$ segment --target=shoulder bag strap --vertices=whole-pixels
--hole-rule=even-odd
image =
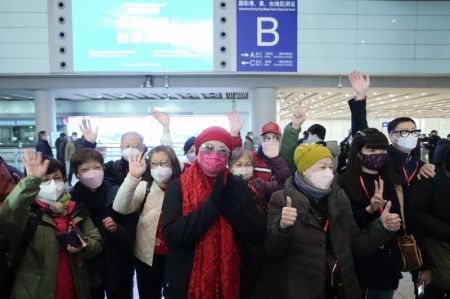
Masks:
[[[402,221],[402,225],[404,229],[405,235],[406,233],[406,223],[404,213],[404,198],[403,189],[401,185],[395,185],[395,188],[399,202],[400,206],[400,210]]]

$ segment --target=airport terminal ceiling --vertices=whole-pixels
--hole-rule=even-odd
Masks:
[[[33,101],[33,90],[46,87],[54,90],[56,101],[123,101],[141,101],[154,102],[164,100],[162,106],[168,103],[173,104],[182,101],[202,101],[207,105],[212,105],[218,101],[247,101],[252,95],[252,89],[257,87],[258,78],[249,76],[240,77],[240,86],[212,87],[207,85],[216,85],[221,82],[225,85],[237,84],[239,78],[219,77],[202,80],[194,76],[181,78],[176,76],[168,77],[167,82],[165,76],[160,77],[150,77],[152,87],[139,87],[146,84],[146,76],[137,76],[120,78],[112,77],[80,78],[35,78],[37,77],[3,79],[0,88],[0,102]],[[416,78],[404,79],[372,76],[372,86],[368,98],[367,108],[370,118],[392,118],[398,115],[406,115],[418,118],[450,118],[450,88],[444,88],[439,86],[450,86],[448,79],[440,77],[432,78]],[[339,76],[319,77],[312,76],[298,77],[289,76],[276,78],[260,77],[260,82],[264,82],[268,85],[280,84],[275,87],[281,122],[288,121],[294,107],[300,103],[308,106],[310,110],[308,115],[310,119],[350,119],[347,101],[354,94],[348,85],[348,79],[343,75],[339,83]],[[120,88],[92,88],[96,83],[100,86],[124,86]],[[18,86],[27,86],[32,89],[6,88],[6,84],[11,87]],[[394,87],[394,86],[416,85],[417,84],[427,87]],[[89,88],[68,88],[71,86],[79,86],[84,84]],[[296,82],[296,87],[282,87],[283,83],[293,86]],[[136,87],[128,87],[132,82]],[[47,84],[41,85],[43,79]],[[192,87],[184,86],[192,83]],[[200,88],[199,84],[206,86]],[[58,86],[67,88],[54,88]],[[195,82],[199,82],[196,87]],[[167,88],[163,85],[167,83]]]

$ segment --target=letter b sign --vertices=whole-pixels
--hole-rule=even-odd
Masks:
[[[276,31],[278,27],[278,23],[277,19],[270,17],[258,17],[257,20],[257,45],[260,46],[275,46],[279,41],[279,33]],[[266,38],[266,41],[263,41],[263,35],[272,35],[271,41],[267,41],[268,38]],[[263,24],[269,24],[272,25],[268,28],[267,29],[267,25],[263,29]]]

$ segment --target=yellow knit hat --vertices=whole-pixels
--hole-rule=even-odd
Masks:
[[[300,144],[296,149],[294,155],[294,161],[297,168],[299,172],[302,172],[310,167],[320,160],[327,157],[332,158],[332,154],[325,146],[318,144]]]

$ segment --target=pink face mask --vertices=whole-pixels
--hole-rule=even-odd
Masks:
[[[104,176],[104,171],[102,170],[90,170],[80,175],[79,180],[83,185],[89,188],[94,189],[98,188],[102,184]]]
[[[205,173],[206,174],[210,176],[215,176],[222,172],[226,169],[228,161],[228,156],[226,155],[221,154],[215,151],[209,153],[205,151],[200,151],[198,157],[198,162],[201,168]]]

